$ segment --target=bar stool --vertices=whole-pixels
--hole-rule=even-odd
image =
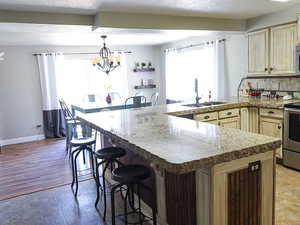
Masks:
[[[124,209],[125,225],[128,225],[128,214],[138,213],[139,221],[134,223],[129,224],[138,224],[142,225],[144,221],[145,222],[152,220],[154,225],[157,225],[156,218],[156,208],[155,203],[152,209],[152,218],[147,216],[142,213],[141,207],[140,188],[142,187],[146,189],[153,195],[153,193],[151,189],[140,182],[150,177],[151,175],[150,169],[142,165],[125,165],[127,166],[118,167],[112,171],[112,179],[120,183],[113,186],[111,190],[111,201],[112,225],[115,225],[115,199],[114,195],[116,190],[123,187],[123,186],[127,186],[126,193],[124,199]],[[136,189],[138,200],[138,208],[134,208],[134,189],[136,185]],[[129,200],[129,204],[133,211],[131,212],[127,212],[127,200]],[[131,199],[129,198],[131,194]]]
[[[123,149],[119,147],[108,147],[96,151],[94,154],[96,161],[96,175],[95,180],[97,191],[97,197],[95,203],[95,205],[96,209],[100,198],[99,188],[103,194],[104,202],[104,214],[103,218],[105,221],[106,215],[106,210],[107,206],[106,193],[107,195],[106,188],[106,184],[105,175],[107,170],[110,165],[111,169],[114,167],[114,163],[117,163],[118,166],[123,165],[118,159],[126,155],[126,151]],[[101,177],[102,177],[102,187],[100,183],[99,168],[101,165],[105,165],[104,166]],[[96,160],[98,159],[102,160],[99,162]]]
[[[93,147],[93,144],[95,149],[96,142],[96,138],[92,137],[84,137],[80,138],[75,138],[71,139],[70,144],[71,154],[70,152],[71,157],[72,175],[73,177],[71,186],[72,190],[75,183],[75,192],[74,194],[77,198],[78,188],[78,174],[76,161],[80,153],[83,153],[83,160],[85,164],[85,151],[86,149],[89,153],[92,166],[92,172],[94,177],[95,177],[94,170],[94,161],[92,145]],[[74,146],[77,149],[72,150]]]

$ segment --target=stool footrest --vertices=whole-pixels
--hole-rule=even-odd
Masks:
[[[128,222],[128,224],[140,224],[139,217],[138,219],[139,215],[139,213],[136,209],[136,211],[132,211],[127,213],[127,217],[128,216],[135,214],[136,214],[137,220],[136,222]],[[142,219],[142,223],[150,221],[152,221],[152,218],[144,214],[145,213],[140,212]],[[124,214],[120,214],[116,215],[116,218],[118,218],[123,222],[124,222],[126,221],[122,218],[126,215]]]

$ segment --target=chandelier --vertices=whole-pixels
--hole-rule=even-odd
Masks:
[[[100,57],[95,58],[93,61],[93,65],[103,72],[105,72],[107,75],[120,65],[120,57],[118,56],[113,56],[113,55],[109,48],[107,47],[106,46],[105,40],[107,37],[108,36],[104,35],[100,37],[103,39],[103,46],[100,50],[99,55]]]

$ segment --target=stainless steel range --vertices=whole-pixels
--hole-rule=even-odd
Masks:
[[[300,170],[300,102],[296,103],[290,104],[285,104],[284,113],[284,131],[283,152],[283,164],[286,166],[296,169]]]

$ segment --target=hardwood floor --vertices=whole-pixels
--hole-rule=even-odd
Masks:
[[[65,149],[65,141],[61,139],[47,139],[45,140],[22,144],[12,145],[3,147],[2,152],[0,155],[0,200],[6,199],[17,196],[51,188],[63,185],[68,184],[72,181],[72,175]]]

